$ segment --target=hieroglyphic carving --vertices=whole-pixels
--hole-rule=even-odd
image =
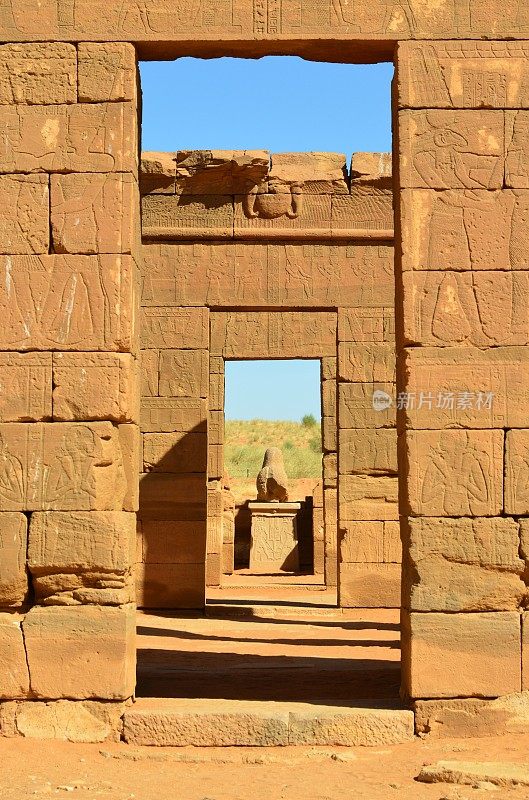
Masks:
[[[166,349],[160,351],[159,382],[159,396],[199,398],[207,398],[208,384],[208,368],[209,360],[207,350],[184,350]]]
[[[154,194],[142,197],[142,218],[143,236],[149,238],[162,236],[169,239],[173,234],[185,238],[186,234],[191,238],[233,238],[234,213],[232,197],[225,195],[213,196],[171,195]]]
[[[232,358],[317,357],[336,354],[336,314],[321,312],[216,312],[211,314],[211,354]]]
[[[0,353],[0,421],[5,422],[27,421],[51,419],[52,415],[52,353]]]
[[[205,431],[207,424],[207,413],[205,401],[201,399],[144,397],[141,403],[141,432],[178,432],[185,433],[195,431]]]
[[[189,308],[149,307],[142,310],[141,340],[143,348],[176,349],[207,349],[209,341],[208,309],[203,308]]]
[[[2,198],[2,206],[0,212],[0,252],[18,254],[41,254],[49,252],[49,192],[47,175],[0,175],[0,194]]]
[[[42,44],[10,44],[0,46],[0,104],[19,104],[30,103],[34,104],[75,103],[77,99],[77,60],[75,47],[70,44],[55,42]]]

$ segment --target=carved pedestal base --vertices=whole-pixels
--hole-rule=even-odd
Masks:
[[[301,507],[301,503],[263,503],[253,502],[248,505],[251,515],[251,532],[250,571],[263,574],[282,571],[291,572],[299,570],[299,557],[297,535],[297,515]]]

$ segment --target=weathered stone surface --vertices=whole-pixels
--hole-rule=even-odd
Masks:
[[[304,194],[334,194],[347,195],[349,191],[347,178],[346,160],[344,154],[334,153],[303,152],[305,153],[274,153],[271,157],[271,167],[268,177],[269,187],[278,192],[289,192],[293,183],[301,186]]]
[[[185,150],[174,153],[176,165],[176,193],[183,195],[232,195],[246,191],[261,183],[268,175],[270,163],[270,154],[264,150],[245,150],[241,151],[219,150],[201,150],[193,151]]]
[[[338,387],[339,397],[339,420],[341,429],[353,428],[362,429],[394,428],[396,424],[396,388],[394,383],[340,383]]]
[[[445,611],[452,612],[517,610],[528,593],[523,578],[525,563],[519,556],[519,531],[517,522],[508,518],[454,519],[410,518],[407,537],[408,551],[405,579],[410,598],[409,607],[415,611]]]
[[[257,488],[257,502],[271,502],[273,501],[283,503],[288,501],[288,480],[285,469],[283,455],[280,448],[273,447],[266,450],[261,470],[258,474],[256,482]]]
[[[503,345],[525,345],[529,343],[529,276],[527,272],[513,271],[509,272],[495,271],[439,272],[429,271],[425,272],[405,272],[403,276],[404,292],[404,332],[406,343],[441,347],[455,345],[475,345],[479,347]]]
[[[386,521],[384,524],[384,557],[383,559],[385,563],[396,563],[400,566],[402,563],[402,545],[400,527],[399,521]]]
[[[326,453],[323,457],[323,471],[324,485],[327,487],[331,487],[336,488],[338,476],[338,457],[337,453]]]
[[[147,238],[170,238],[174,235],[178,238],[211,238],[220,239],[233,238],[234,222],[234,211],[232,198],[226,195],[181,195],[153,194],[142,196],[142,220],[143,236]]]
[[[505,480],[504,503],[506,513],[519,515],[529,513],[529,495],[526,477],[529,466],[529,430],[506,431],[505,462]],[[522,530],[525,534],[525,526]]]
[[[399,564],[371,564],[341,563],[340,568],[340,581],[339,588],[340,606],[347,608],[399,608],[401,604],[401,569]]]
[[[481,110],[477,111],[459,111],[437,110],[404,111],[399,114],[400,161],[399,165],[401,186],[405,188],[462,189],[501,189],[503,185],[505,150],[505,136],[504,113],[500,111]]]
[[[396,477],[358,475],[352,476],[341,475],[339,479],[339,504],[341,518],[348,520],[398,520],[398,505],[397,501],[398,481]]]
[[[342,308],[338,310],[338,337],[340,342],[375,343],[393,342],[395,338],[394,309],[391,305],[386,307]]]
[[[137,140],[137,115],[134,103],[81,103],[72,105],[0,106],[0,123],[4,134],[0,148],[0,172],[112,172],[136,172],[138,163]]]
[[[28,566],[32,576],[37,600],[46,604],[75,605],[80,603],[78,590],[93,590],[94,601],[100,605],[113,604],[109,600],[122,598],[122,602],[130,601],[131,572],[135,557],[136,535],[136,522],[134,514],[123,512],[46,512],[32,514],[29,531]]]
[[[358,314],[367,314],[370,307],[391,307],[394,302],[393,249],[389,245],[369,246],[362,242],[328,245],[317,243],[272,244],[245,242],[229,243],[201,242],[192,246],[176,243],[144,244],[142,248],[144,274],[142,300],[144,306],[182,305],[241,306],[261,306],[265,300],[268,306],[302,307],[306,306],[333,307],[345,305],[359,309]]]
[[[68,698],[73,699],[90,699],[125,700],[133,694],[135,681],[135,608],[131,605],[122,608],[98,607],[79,607],[73,608],[51,607],[47,608],[35,607],[30,610],[22,623],[29,667],[32,691],[37,698],[52,699]]]
[[[143,463],[145,472],[186,473],[202,473],[206,471],[208,451],[207,437],[205,432],[189,433],[147,433],[143,435]]]
[[[503,503],[503,430],[461,430],[431,431],[408,431],[406,438],[406,469],[409,512],[414,515],[433,516],[492,516],[501,514]],[[506,512],[511,513],[506,504]]]
[[[440,761],[423,767],[416,779],[421,782],[428,783],[446,783],[462,785],[479,786],[483,784],[497,787],[514,788],[521,786],[529,786],[529,766],[524,764],[518,764],[503,762],[489,762],[457,761]]]
[[[30,425],[21,423],[8,423],[0,425],[0,484],[2,488],[2,506],[4,510],[18,511],[61,510],[108,510],[121,508],[126,488],[122,464],[121,450],[117,431],[110,422],[82,423],[34,423]]]
[[[47,43],[17,44],[8,44],[0,46],[0,104],[38,104],[77,103],[77,53],[74,45],[58,42],[45,42]]]
[[[140,190],[141,195],[158,193],[167,194],[175,194],[176,167],[175,160],[176,153],[162,152],[151,152],[147,151],[141,153],[139,180]]]
[[[185,609],[203,609],[205,605],[205,556],[206,526],[204,521],[202,541],[204,545],[204,554],[200,563],[189,563],[185,562],[169,564],[138,564],[135,571],[137,584],[136,599],[139,608],[170,609],[180,608]]]
[[[132,252],[139,225],[137,210],[137,186],[135,176],[127,173],[117,173],[101,174],[82,173],[66,175],[52,175],[51,180],[51,226],[54,250],[57,253],[74,253],[87,254],[110,253],[128,253]]]
[[[137,94],[136,53],[133,45],[126,43],[78,43],[78,98],[80,102],[111,102],[128,100],[135,101]]]
[[[131,257],[104,255],[95,257],[58,255],[43,255],[30,258],[0,256],[0,274],[7,277],[0,285],[0,312],[3,323],[0,330],[0,348],[7,350],[131,350],[135,334],[134,309],[134,266]]]
[[[494,697],[520,691],[521,687],[520,654],[520,620],[518,612],[460,614],[420,613],[403,614],[403,670],[411,696],[417,699],[466,696]]]
[[[0,418],[1,422],[35,421],[51,419],[52,415],[52,355],[48,353],[0,353]]]
[[[200,432],[205,432],[207,427],[207,412],[206,403],[203,399],[147,397],[142,399],[141,408],[141,430],[146,433],[171,432],[181,433]]]
[[[290,725],[289,738],[290,745],[365,746],[377,746],[403,743],[413,739],[413,712],[395,708],[387,709],[372,708],[366,709],[359,708],[337,709],[329,707],[312,706],[303,711],[296,703],[289,716]]]
[[[506,132],[505,186],[515,189],[529,189],[529,165],[527,159],[528,154],[527,143],[527,134],[529,127],[529,114],[525,110],[505,113]],[[514,218],[513,221],[513,238],[515,233],[519,236],[526,220],[527,201],[522,195],[522,218],[519,225],[514,229]]]
[[[473,347],[451,347],[439,348],[421,347],[406,349],[405,354],[405,367],[407,379],[407,395],[405,403],[405,419],[408,426],[416,428],[436,429],[445,428],[474,428],[529,427],[529,389],[526,378],[529,361],[529,355],[526,347],[499,347],[483,350]]]
[[[160,351],[159,372],[159,395],[174,397],[206,398],[208,393],[209,375],[209,355],[207,350],[171,350]]]
[[[139,507],[139,485],[138,476],[141,470],[141,438],[139,426],[134,424],[119,424],[117,427],[122,456],[122,462],[125,479],[126,489],[123,504],[123,511],[137,511]]]
[[[400,565],[402,560],[399,525],[397,521],[346,521],[340,521],[340,561],[344,563],[358,563],[362,564],[379,563],[395,563]]]
[[[3,199],[2,208],[0,215],[0,252],[16,254],[43,254],[49,251],[49,198],[48,177],[39,175],[0,175],[0,193]]]
[[[393,203],[393,192],[389,189],[379,189],[364,185],[356,185],[352,183],[350,196],[337,195],[332,197],[331,220],[331,237],[343,238],[349,231],[352,236],[357,235],[363,237],[375,238],[377,235],[382,240],[392,239],[394,226]]]
[[[0,613],[0,699],[12,699],[26,697],[30,688],[24,641],[21,628],[22,616],[6,613]]]
[[[268,235],[277,238],[302,235],[315,236],[329,236],[331,231],[332,204],[330,195],[320,195],[304,194],[302,186],[292,184],[288,193],[280,186],[278,191],[267,191],[267,187],[258,188],[247,194],[235,196],[233,236],[254,238]]]
[[[71,742],[90,743],[109,741],[119,742],[121,733],[124,704],[109,702],[57,700],[53,702],[25,701],[12,703],[12,729],[3,735],[20,736],[35,739],[53,739]]]
[[[142,520],[142,560],[147,564],[178,565],[187,564],[194,564],[199,565],[204,562],[206,540],[203,522],[170,521]]]
[[[142,350],[140,353],[141,397],[154,397],[158,396],[159,369],[159,351],[155,350]]]
[[[394,429],[356,430],[347,430],[341,429],[339,433],[339,474],[397,474],[397,435]]]
[[[0,562],[0,607],[15,607],[20,606],[25,602],[28,592],[28,579],[26,571],[27,533],[27,519],[24,514],[13,512],[1,512],[0,517],[0,551],[2,555]]]
[[[206,519],[206,475],[201,475],[158,473],[148,473],[140,476],[140,519],[198,521]]]
[[[340,342],[338,352],[338,367],[340,380],[353,382],[370,383],[376,382],[389,383],[395,381],[395,345],[382,343],[368,344],[344,343]]]
[[[80,420],[103,419],[121,423],[126,422],[137,421],[139,416],[138,399],[138,364],[132,355],[119,353],[53,353],[53,417],[57,420]]]
[[[222,355],[227,358],[235,356],[239,358],[264,357],[318,357],[336,354],[336,314],[324,312],[218,312],[211,315],[211,350],[213,354]]]
[[[204,308],[179,308],[163,307],[159,308],[143,308],[141,315],[141,339],[143,348],[178,349],[188,349],[207,348],[209,343],[209,311]]]
[[[357,152],[352,154],[350,173],[351,177],[351,190],[356,186],[368,186],[392,191],[392,154],[388,152],[377,153],[373,152]]]
[[[300,508],[300,503],[277,501],[266,502],[259,501],[249,503],[248,507],[251,514],[251,529],[250,570],[254,573],[269,575],[280,571],[293,572],[299,571],[300,565],[297,526],[297,518]]]
[[[414,702],[415,722],[416,732],[420,735],[427,735],[431,738],[448,738],[487,737],[526,732],[529,719],[529,692],[521,692],[490,700],[471,698],[463,699],[421,700]]]

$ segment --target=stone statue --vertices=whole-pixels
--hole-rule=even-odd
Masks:
[[[287,477],[284,465],[282,452],[279,448],[273,447],[266,450],[262,468],[258,474],[256,483],[258,492],[257,499],[258,502],[288,502],[288,490]]]

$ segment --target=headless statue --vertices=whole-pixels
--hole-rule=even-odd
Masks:
[[[288,481],[284,465],[282,450],[275,447],[266,450],[262,468],[258,474],[256,483],[257,487],[257,502],[288,502]]]

